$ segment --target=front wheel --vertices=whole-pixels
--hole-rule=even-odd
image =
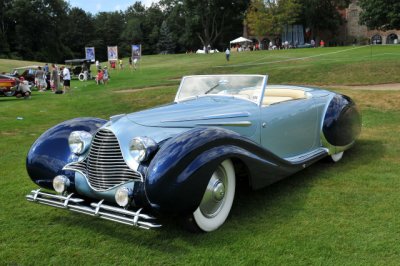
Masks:
[[[9,90],[2,93],[7,97],[10,97],[15,95],[16,91],[11,89],[12,90]]]
[[[226,220],[230,212],[234,200],[236,183],[234,167],[231,160],[227,159],[220,164],[211,176],[201,202],[199,206],[193,214],[192,220],[201,231],[210,232],[219,228]]]

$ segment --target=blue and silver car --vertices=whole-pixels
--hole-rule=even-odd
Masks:
[[[190,228],[207,232],[215,230],[225,222],[233,205],[238,176],[245,176],[251,189],[258,189],[275,182],[300,170],[325,157],[335,162],[341,159],[345,151],[353,145],[361,127],[361,116],[354,102],[347,96],[324,90],[297,86],[267,85],[267,75],[199,75],[183,77],[173,104],[133,113],[114,116],[107,120],[88,117],[69,120],[55,126],[40,136],[32,146],[27,156],[27,171],[34,183],[47,190],[36,189],[27,195],[27,200],[91,215],[121,223],[148,229],[161,226],[158,218],[164,215],[176,215],[182,218]]]

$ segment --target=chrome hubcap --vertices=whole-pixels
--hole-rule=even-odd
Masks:
[[[205,193],[201,202],[199,208],[203,215],[209,218],[215,217],[219,212],[222,208],[225,202],[226,189],[228,181],[226,173],[223,167],[219,166],[210,179],[206,189]]]
[[[222,183],[218,180],[214,185],[213,196],[216,201],[220,201],[224,198],[225,192],[225,187],[223,183]]]

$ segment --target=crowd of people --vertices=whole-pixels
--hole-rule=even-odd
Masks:
[[[55,64],[52,64],[50,69],[47,63],[42,67],[42,66],[37,67],[34,76],[35,79],[34,84],[39,92],[44,92],[50,89],[53,93],[60,94],[66,93],[70,91],[71,71],[68,67],[64,66],[59,67]],[[102,67],[98,61],[95,62],[97,71],[94,79],[97,85],[107,85],[110,77],[109,72],[107,66]],[[86,80],[90,79],[91,75],[89,75],[90,70],[90,66],[83,64],[81,73],[87,78],[82,79],[86,81]],[[117,64],[122,71],[123,68],[123,60],[121,59],[117,61],[109,61],[111,69],[115,69]],[[129,63],[130,68],[134,68],[135,71],[137,67],[137,59],[131,60],[130,58]],[[21,81],[24,79],[21,77]]]
[[[56,64],[52,64],[50,69],[47,63],[43,68],[39,66],[35,73],[35,85],[39,92],[44,92],[50,89],[53,93],[60,94],[70,91],[70,87],[71,75],[70,70],[66,67],[62,66],[59,68]]]
[[[239,52],[247,51],[268,50],[284,50],[289,49],[296,48],[300,47],[297,41],[293,42],[285,41],[275,40],[275,42],[270,41],[269,43],[260,46],[258,42],[254,44],[252,43],[247,43],[237,44],[231,47],[234,51]],[[325,47],[325,43],[323,39],[319,41],[321,42],[317,43],[312,39],[309,44],[311,47],[315,48],[319,46],[320,47]],[[304,44],[301,46],[304,47]]]

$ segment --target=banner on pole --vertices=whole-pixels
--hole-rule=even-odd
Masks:
[[[85,58],[86,60],[90,60],[91,62],[95,62],[95,48],[93,47],[85,47],[85,54],[86,54]]]
[[[139,59],[141,58],[142,48],[141,50],[141,46],[140,44],[138,45],[132,45],[132,58],[135,59]]]
[[[109,46],[107,47],[108,55],[108,61],[111,61],[118,60],[118,47],[116,46]]]

